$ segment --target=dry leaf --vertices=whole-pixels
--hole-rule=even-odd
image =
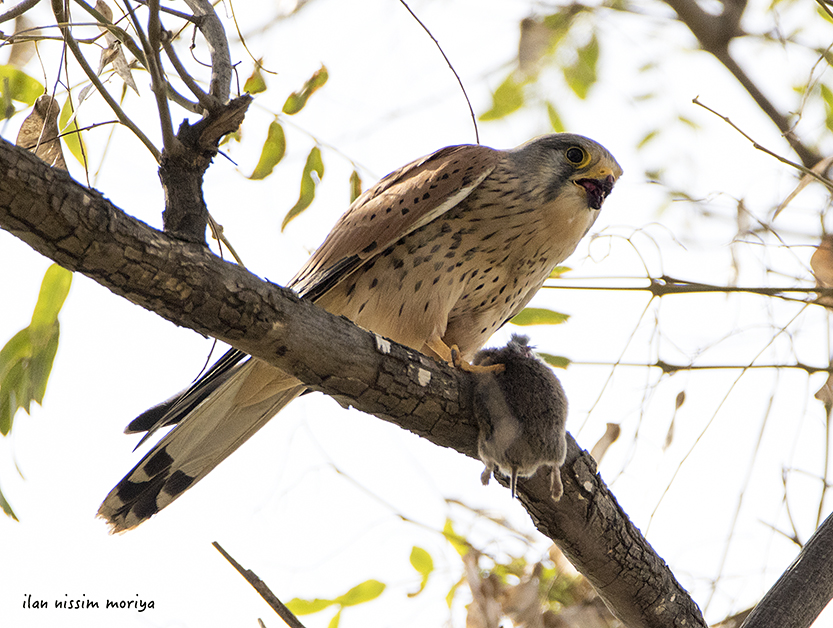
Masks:
[[[822,402],[825,406],[827,408],[833,407],[833,373],[831,373],[825,383],[815,394],[815,398]]]
[[[497,599],[502,587],[500,581],[495,575],[491,574],[486,578],[482,578],[478,565],[479,553],[473,550],[463,556],[466,580],[472,593],[473,601],[467,607],[466,628],[499,628],[502,615],[501,606]]]
[[[617,424],[611,423],[607,423],[606,432],[593,447],[590,453],[595,460],[597,465],[599,465],[607,450],[618,438],[621,432],[621,427]]]
[[[31,41],[23,41],[11,44],[11,52],[6,64],[13,67],[20,68],[24,67],[33,57],[35,53],[35,42]],[[40,30],[32,30],[34,25],[25,14],[17,17],[14,24],[14,33],[10,39],[14,42],[14,35],[23,31],[28,31],[27,36],[32,36],[38,34]]]
[[[137,94],[139,93],[131,72],[120,41],[115,36],[106,26],[99,25],[99,29],[103,34],[108,46],[101,54],[98,73],[100,75],[106,66],[112,63],[114,69],[119,77],[123,80],[126,85],[134,90]],[[104,0],[97,0],[95,7],[98,12],[108,21],[112,23],[113,19],[113,12]]]
[[[32,112],[24,121],[17,136],[16,145],[35,153],[35,155],[54,168],[67,170],[58,134],[58,118],[60,114],[60,106],[50,95],[44,94],[37,98]]]
[[[821,288],[833,288],[833,235],[824,235],[816,250],[811,257],[810,264],[813,273],[816,279],[817,286]],[[817,299],[816,303],[829,307],[833,307],[833,298],[828,296],[823,296]]]
[[[812,176],[806,173],[800,180],[796,187],[776,209],[773,215],[773,220],[780,214],[782,210],[786,208],[791,201],[810,183],[817,180]],[[823,176],[826,171],[833,161],[833,155],[823,159],[810,169],[818,175]]]
[[[542,565],[538,562],[529,576],[524,578],[519,584],[506,588],[499,596],[503,613],[510,618],[515,628],[544,628],[543,611],[539,593],[540,575],[542,571]]]
[[[521,21],[521,28],[518,58],[519,70],[527,76],[534,75],[537,71],[540,61],[547,52],[552,36],[552,30],[541,21],[531,18],[526,18]]]

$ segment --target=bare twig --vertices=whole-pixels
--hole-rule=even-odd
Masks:
[[[603,290],[607,292],[612,291],[641,291],[650,292],[653,296],[660,297],[677,294],[732,293],[745,293],[783,298],[789,300],[795,300],[783,295],[793,293],[833,297],[833,288],[828,288],[816,286],[806,287],[785,286],[781,287],[765,287],[716,285],[683,280],[664,275],[659,277],[639,278],[618,277],[612,278],[618,280],[629,279],[634,281],[648,279],[649,285],[645,286],[616,286],[606,285],[602,286],[570,285],[564,283],[565,279],[560,279],[557,283],[545,285],[543,288],[563,290]],[[799,299],[803,304],[808,302]]]
[[[192,23],[192,24],[199,25],[200,21],[198,18],[192,15],[185,13],[160,5],[159,10],[166,13]],[[134,0],[139,4],[147,6],[150,4],[149,0]]]
[[[753,147],[775,158],[779,161],[796,169],[804,174],[812,177],[824,185],[833,192],[833,182],[815,172],[809,167],[799,164],[777,154],[761,145],[731,121],[728,117],[721,114],[700,102],[696,96],[692,102],[717,116],[723,120],[753,144]]]
[[[614,362],[602,361],[570,361],[570,365],[589,366],[609,366],[643,368],[658,368],[668,375],[683,371],[714,370],[735,370],[788,369],[801,370],[811,374],[822,372],[833,373],[833,366],[819,367],[799,362],[791,364],[705,364],[701,365],[687,364],[675,364],[659,359],[653,362],[628,362],[618,361]]]
[[[178,57],[170,40],[165,38],[162,44],[167,55],[179,77],[196,98],[203,109],[210,111],[214,110],[219,104],[218,100],[214,98],[203,90],[199,86],[183,65]]]
[[[830,7],[822,0],[816,0],[817,3],[826,14],[832,19],[833,19],[833,11],[831,11]]]
[[[208,224],[211,230],[213,237],[219,242],[225,245],[239,266],[245,268],[244,264],[234,248],[225,236],[224,231],[222,226],[214,220],[210,213],[207,214],[208,220]]]
[[[250,570],[245,569],[232,557],[225,551],[219,543],[215,541],[212,544],[223,556],[246,580],[261,596],[272,608],[286,624],[292,628],[306,628],[278,598],[271,591],[268,587],[255,573]]]
[[[164,149],[168,151],[173,149],[175,138],[170,112],[167,99],[166,80],[161,64],[159,52],[161,46],[160,41],[162,36],[159,18],[159,0],[150,0],[147,35],[142,28],[129,0],[124,2],[145,52],[148,71],[151,77],[151,88],[155,96],[160,120],[160,125]]]
[[[140,141],[146,146],[158,163],[161,157],[161,153],[146,135],[128,117],[105,87],[82,53],[78,44],[71,32],[68,16],[64,12],[63,2],[59,0],[52,0],[51,4],[66,43],[84,72],[113,111],[120,122],[135,134]]]
[[[474,128],[476,144],[480,144],[479,133],[475,114],[472,106],[462,81],[460,77],[454,68],[438,41],[426,26],[413,11],[404,0],[400,0],[401,3],[434,42],[454,75],[461,89],[469,109]]]
[[[198,21],[197,26],[205,39],[211,55],[211,77],[209,93],[223,103],[227,102],[229,98],[233,67],[224,28],[216,13],[212,4],[209,0],[184,0],[193,12]]]
[[[147,59],[142,49],[125,30],[112,23],[96,9],[83,0],[75,0],[76,3],[98,20],[97,26],[105,28],[117,38],[136,58],[143,67],[149,71]],[[166,81],[166,89],[168,98],[175,103],[187,110],[196,113],[201,113],[202,109],[197,104],[192,102],[177,92],[170,83]]]
[[[35,6],[41,1],[39,0],[24,0],[24,1],[0,15],[0,23],[12,20],[22,15]]]

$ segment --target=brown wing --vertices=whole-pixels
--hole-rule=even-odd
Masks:
[[[500,158],[500,151],[478,145],[463,145],[447,147],[392,172],[361,195],[338,221],[324,242],[313,254],[288,285],[303,297],[317,299],[358,268],[368,259],[383,251],[409,233],[432,221],[461,202],[491,173]]]

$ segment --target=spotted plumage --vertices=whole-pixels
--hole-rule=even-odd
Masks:
[[[299,295],[376,333],[447,362],[456,344],[462,357],[470,360],[491,334],[526,305],[556,265],[568,256],[595,221],[603,202],[622,172],[614,158],[600,144],[578,135],[556,134],[535,139],[516,149],[504,151],[469,145],[447,147],[395,171],[360,196],[334,226],[333,230],[289,284]],[[129,431],[142,431],[179,423],[109,494],[98,512],[119,532],[134,527],[169,504],[222,461],[305,388],[286,373],[232,349],[207,375],[184,392],[145,413],[128,426]]]

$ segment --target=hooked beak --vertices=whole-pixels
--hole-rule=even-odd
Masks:
[[[587,193],[587,202],[590,207],[597,210],[601,208],[602,204],[613,188],[615,180],[612,174],[608,174],[607,176],[601,179],[595,179],[589,178],[576,180],[575,184],[585,189]]]

